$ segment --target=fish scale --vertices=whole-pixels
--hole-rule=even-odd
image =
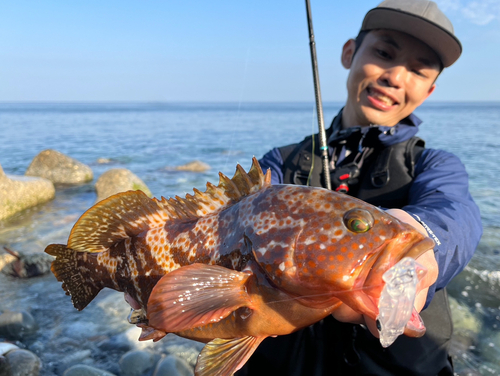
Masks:
[[[100,202],[83,214],[72,229],[67,245],[54,244],[47,247],[46,252],[56,257],[51,269],[77,309],[81,310],[92,301],[101,289],[106,287],[125,292],[126,299],[134,309],[130,321],[142,328],[141,340],[160,340],[169,332],[207,343],[199,357],[195,372],[197,376],[230,375],[242,366],[265,337],[287,334],[320,320],[345,305],[359,313],[375,319],[378,313],[378,301],[384,284],[382,274],[404,257],[416,258],[433,247],[433,241],[379,209],[352,197],[319,188],[285,185],[270,185],[270,171],[264,175],[255,158],[248,174],[238,165],[234,176],[230,179],[221,173],[218,186],[208,183],[205,193],[194,189],[194,195],[164,199],[151,199],[138,190],[121,193]]]

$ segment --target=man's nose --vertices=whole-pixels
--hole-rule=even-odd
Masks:
[[[397,88],[403,87],[406,77],[407,71],[405,67],[400,65],[396,65],[389,68],[382,74],[380,78],[385,86]]]

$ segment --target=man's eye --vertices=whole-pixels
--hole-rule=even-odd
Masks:
[[[383,58],[387,59],[391,58],[390,54],[383,50],[379,49],[376,50],[377,54]]]
[[[412,72],[421,77],[426,78],[426,76],[422,71],[417,69],[413,69]]]

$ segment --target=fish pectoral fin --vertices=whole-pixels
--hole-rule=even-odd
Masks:
[[[247,337],[231,339],[215,339],[207,344],[199,355],[195,370],[195,376],[228,376],[232,375],[244,365],[259,345],[267,337],[259,337],[247,336]]]
[[[147,308],[149,325],[166,332],[177,332],[201,326],[220,321],[237,309],[244,306],[252,308],[250,298],[246,291],[245,283],[251,274],[236,271],[216,265],[192,264],[175,270],[162,277],[154,287],[149,299]]]

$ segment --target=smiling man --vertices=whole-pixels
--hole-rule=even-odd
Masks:
[[[350,375],[453,375],[453,367],[448,352],[452,331],[452,322],[445,287],[469,262],[479,241],[482,231],[479,211],[469,193],[467,172],[457,156],[444,151],[425,148],[423,141],[415,136],[421,122],[412,112],[436,90],[435,82],[441,72],[459,58],[462,48],[451,23],[432,0],[386,0],[366,14],[358,38],[347,41],[343,47],[341,57],[342,64],[349,72],[347,83],[348,94],[345,105],[327,131],[331,180],[334,189],[381,207],[433,239],[436,246],[417,260],[429,270],[425,280],[420,284],[415,306],[420,313],[427,330],[425,335],[419,338],[400,336],[393,345],[385,349],[379,343],[376,323],[344,305],[331,316],[314,325],[287,336],[265,340],[238,375],[291,375],[295,376]],[[272,183],[325,186],[317,135],[304,138],[300,143],[273,149],[261,159],[261,167],[272,170]]]

